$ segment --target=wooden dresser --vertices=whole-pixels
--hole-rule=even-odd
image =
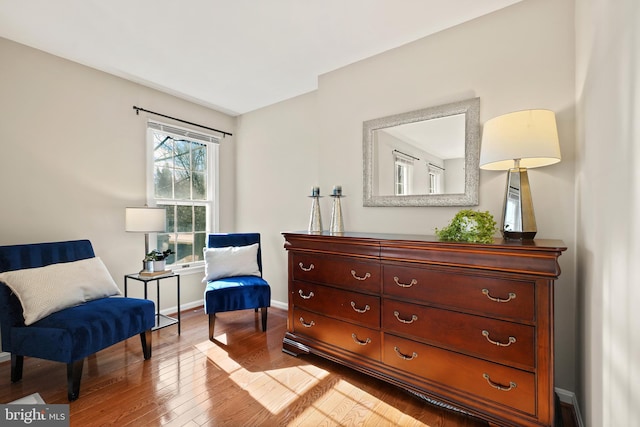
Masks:
[[[557,259],[565,249],[563,242],[555,240],[537,240],[527,243],[497,240],[493,244],[441,243],[431,236],[349,233],[335,234],[283,233],[288,254],[289,295],[288,330],[283,341],[283,351],[293,355],[313,353],[479,417],[499,426],[552,426],[554,417],[554,371],[553,311],[554,280],[561,274]]]

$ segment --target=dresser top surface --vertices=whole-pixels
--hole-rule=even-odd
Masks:
[[[495,238],[492,244],[486,244],[462,242],[442,241],[435,236],[431,235],[407,234],[383,233],[353,232],[345,232],[338,234],[334,234],[324,230],[322,233],[302,231],[282,232],[285,239],[289,236],[301,238],[322,239],[332,240],[337,239],[358,240],[376,242],[384,242],[389,245],[414,243],[448,247],[482,247],[487,249],[500,248],[535,250],[537,248],[545,250],[564,251],[567,249],[563,241],[554,239],[514,240]]]

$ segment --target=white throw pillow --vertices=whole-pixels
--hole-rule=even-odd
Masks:
[[[244,276],[261,276],[257,261],[257,254],[259,243],[246,246],[235,246],[216,248],[203,248],[205,263],[205,276],[202,281],[203,283],[225,277]]]
[[[25,324],[29,325],[57,311],[91,300],[121,294],[119,289],[101,259],[96,257],[72,262],[52,264],[44,267],[16,270],[0,273],[0,281],[4,282],[16,295],[21,302]]]

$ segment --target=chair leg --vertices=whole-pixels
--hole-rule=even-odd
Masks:
[[[141,342],[144,356],[144,359],[147,360],[151,358],[152,352],[152,335],[151,330],[147,330],[147,331],[140,333]]]
[[[11,382],[17,382],[22,379],[23,369],[24,356],[20,355],[16,355],[12,353],[11,356]]]
[[[80,385],[83,367],[84,359],[81,359],[74,362],[67,364],[67,372],[68,394],[68,401],[74,401],[79,398]]]
[[[261,308],[261,312],[262,328],[263,332],[266,332],[267,322],[267,307],[263,307]]]
[[[209,340],[213,341],[214,333],[215,319],[215,315],[216,314],[213,313],[209,314]]]

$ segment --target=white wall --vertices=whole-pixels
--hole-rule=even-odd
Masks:
[[[139,271],[144,253],[144,235],[124,232],[124,214],[126,206],[143,206],[146,200],[145,148],[146,114],[135,115],[133,105],[231,132],[235,131],[235,118],[16,43],[0,38],[0,186],[0,245],[88,238],[122,289],[124,274]],[[234,182],[233,138],[227,137],[221,144],[221,227],[232,228],[234,219]],[[202,301],[203,286],[200,282],[201,276],[183,276],[181,302]],[[161,309],[176,307],[175,286],[167,282],[168,290],[161,295]],[[142,296],[142,285],[136,282],[129,285],[130,296]]]
[[[311,201],[310,196],[312,187],[320,183],[318,175],[319,165],[318,158],[319,146],[327,142],[320,139],[316,96],[314,92],[279,103],[255,113],[240,116],[238,120],[237,151],[237,186],[236,231],[243,232],[257,231],[261,233],[264,278],[271,284],[273,300],[277,301],[275,305],[286,308],[287,300],[287,260],[281,233],[285,231],[307,230],[309,225]],[[325,204],[323,224],[328,229],[330,218],[326,208],[329,197],[323,197],[320,202]],[[325,185],[321,190],[323,196],[328,196],[329,188]]]
[[[638,219],[640,203],[640,74],[640,4],[637,0],[580,0],[576,2],[577,44],[577,70],[576,89],[578,101],[578,155],[576,181],[578,209],[577,219],[580,332],[580,404],[587,426],[613,427],[638,425],[640,418],[640,287],[637,270],[640,257],[640,227]]]
[[[266,266],[276,299],[286,298],[286,260],[280,231],[307,229],[310,204],[307,196],[312,185],[320,185],[323,194],[327,194],[335,184],[341,184],[346,197],[342,201],[345,229],[355,231],[433,234],[434,228],[445,226],[460,208],[395,208],[362,206],[362,124],[366,120],[480,96],[481,123],[495,116],[520,109],[547,108],[556,111],[563,159],[559,164],[531,171],[530,175],[538,225],[538,238],[561,238],[570,249],[560,259],[562,274],[556,289],[556,386],[575,391],[576,333],[574,146],[575,69],[574,58],[574,13],[572,0],[526,0],[513,6],[407,45],[320,76],[318,90],[308,95],[243,115],[238,123],[238,185],[237,226],[241,229],[261,229],[267,234],[271,247],[278,251]],[[482,171],[479,210],[489,210],[499,219],[506,176],[502,173]],[[321,202],[326,229],[329,224],[331,201],[327,196]]]

